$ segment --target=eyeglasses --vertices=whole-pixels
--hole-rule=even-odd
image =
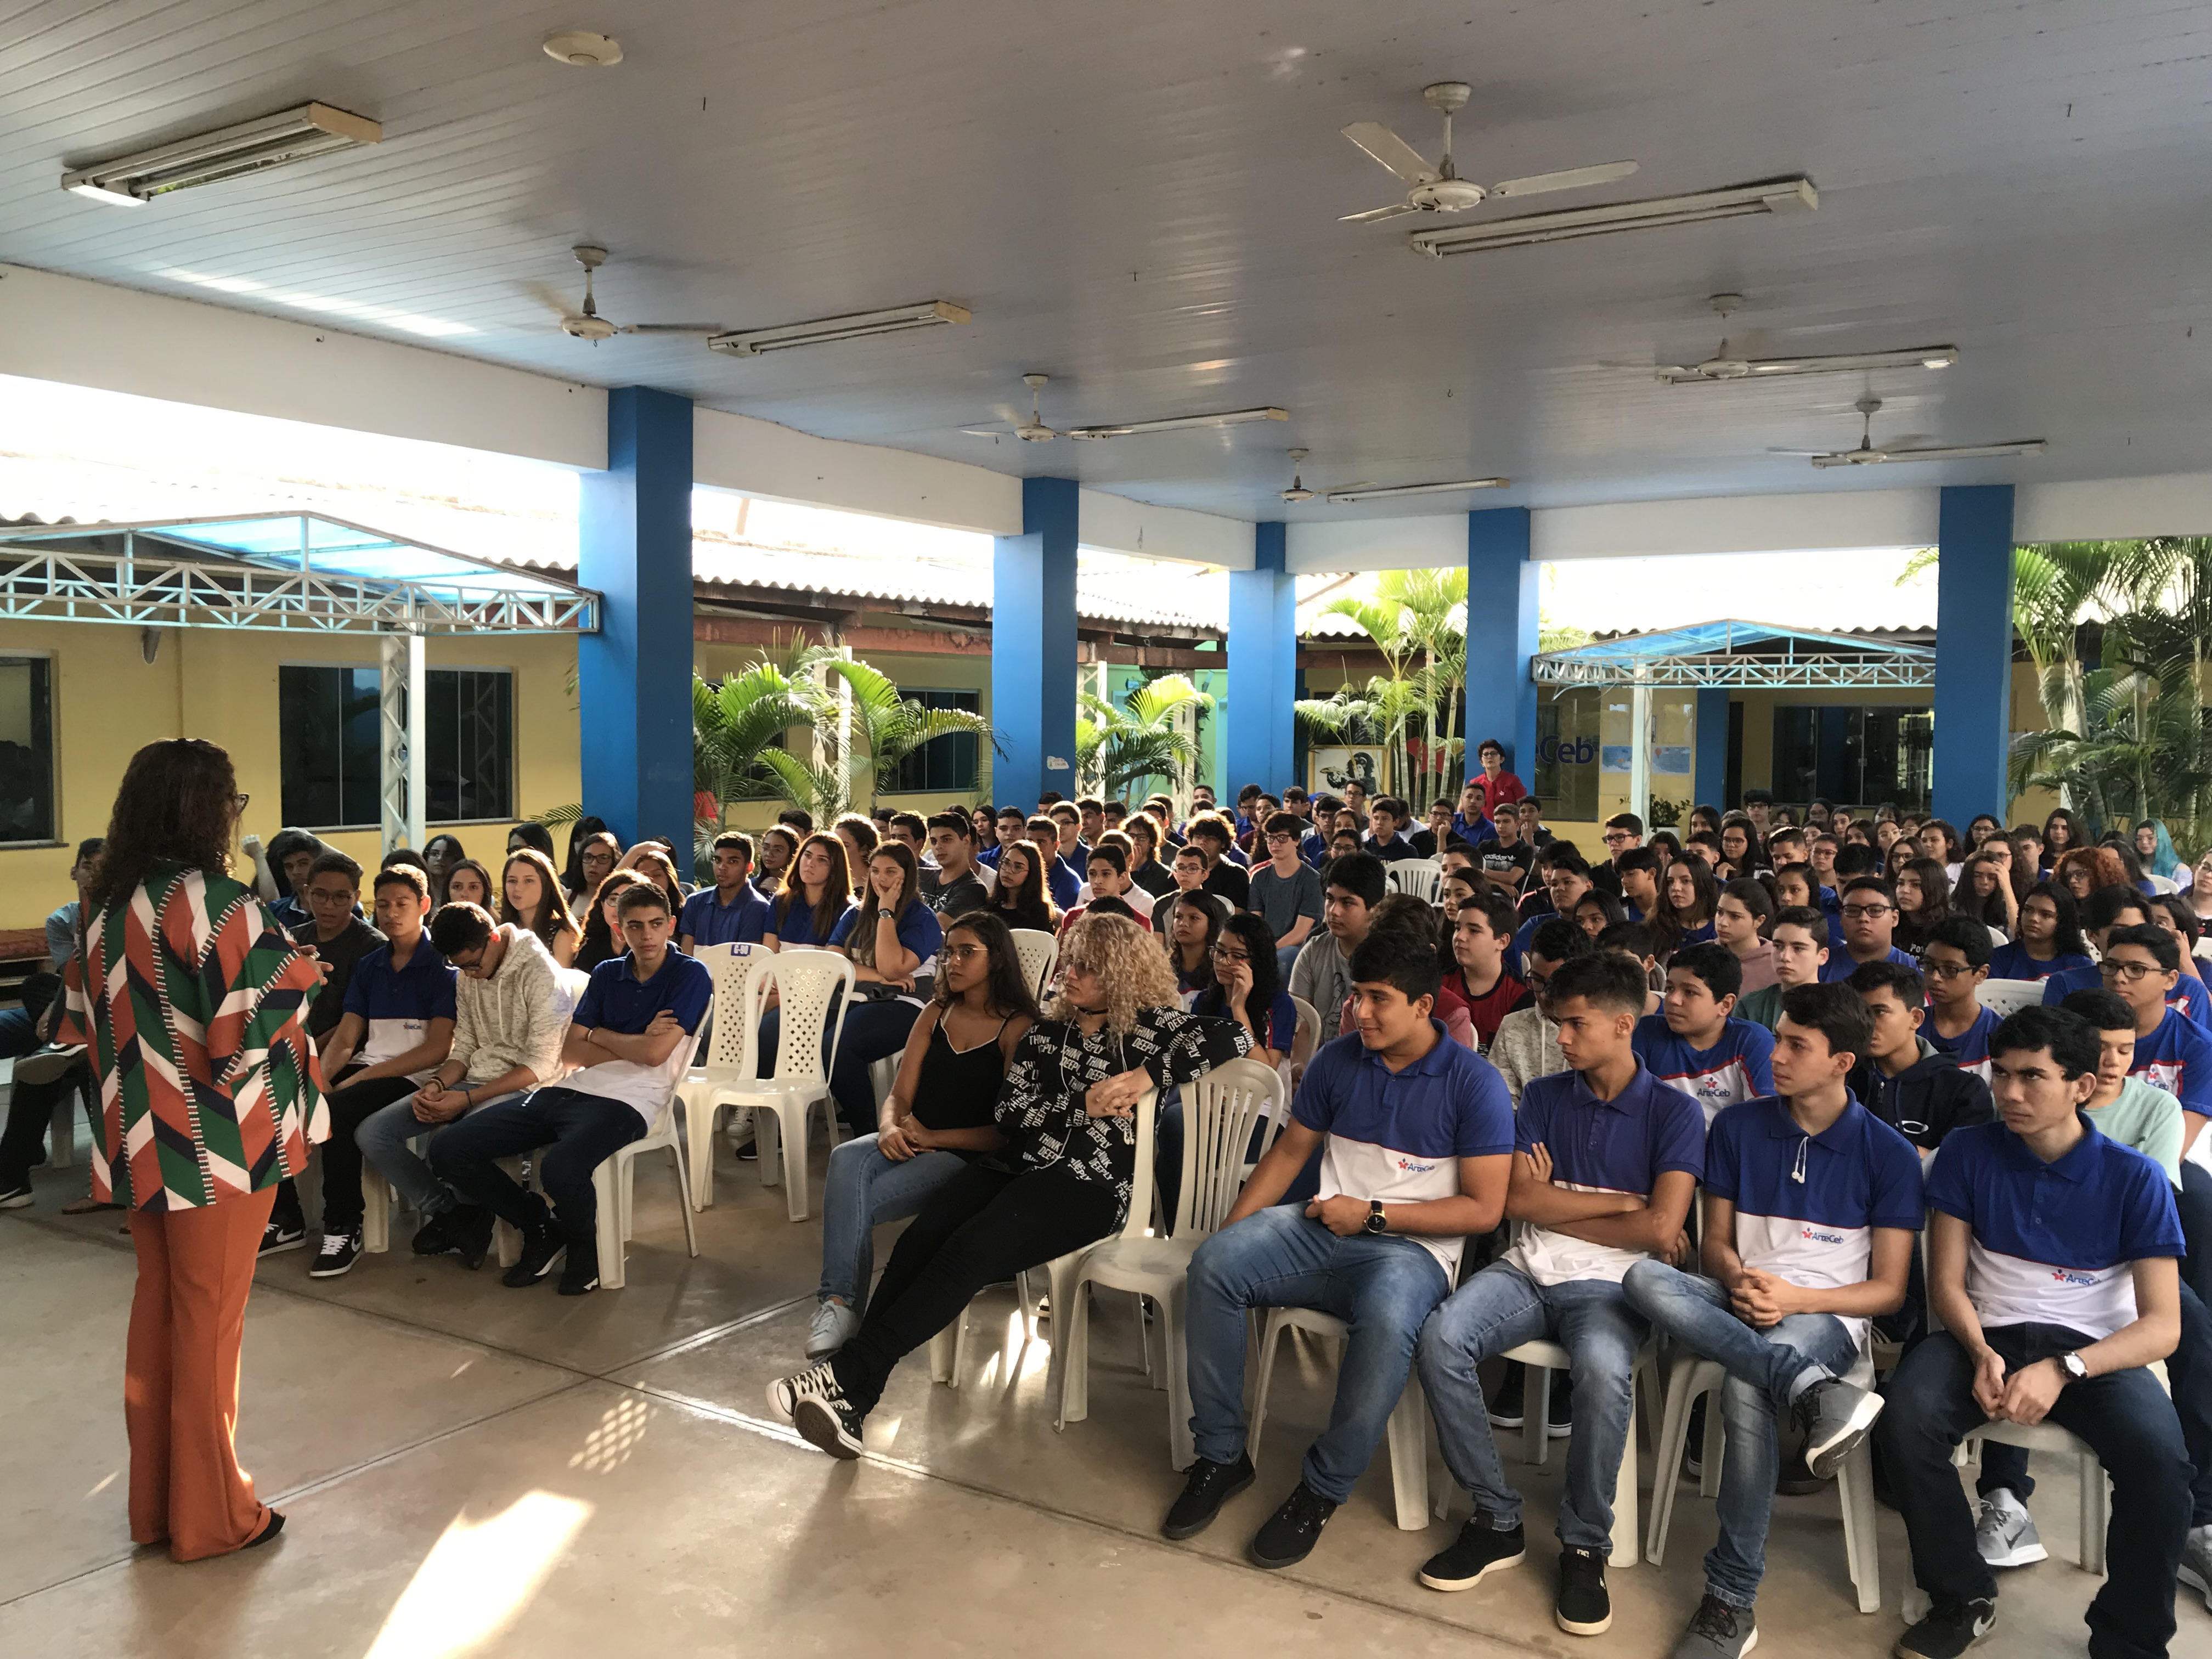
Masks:
[[[1922,972],[1929,977],[1948,981],[1971,973],[1974,970],[1965,963],[1948,963],[1923,959],[1921,964]]]
[[[1548,988],[1552,976],[1547,974],[1540,974],[1531,971],[1526,974],[1525,981],[1531,990],[1540,994]]]
[[[1214,960],[1230,963],[1249,963],[1251,958],[1243,951],[1229,949],[1219,944],[1211,946],[1210,953]]]
[[[1870,904],[1844,905],[1840,909],[1841,915],[1847,920],[1867,920],[1878,917],[1890,913],[1892,907],[1886,903]]]
[[[2149,975],[2160,971],[2154,964],[2108,959],[2100,964],[2099,973],[2106,981],[2128,984],[2137,983]]]
[[[946,945],[941,954],[956,961],[966,962],[988,954],[988,948],[980,945]]]
[[[1270,845],[1295,844],[1299,838],[1293,834],[1270,832],[1264,837]]]

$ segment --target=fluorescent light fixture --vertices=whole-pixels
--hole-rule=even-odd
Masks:
[[[791,348],[842,341],[945,324],[966,325],[972,319],[969,310],[942,300],[879,311],[830,318],[774,328],[715,333],[706,342],[710,349],[737,356],[751,356]]]
[[[1686,368],[1662,367],[1655,371],[1656,378],[1665,384],[1680,385],[1897,368],[1936,370],[1954,365],[1960,356],[1956,346],[1941,345],[1892,351],[1718,362]]]
[[[1417,253],[1437,257],[1759,214],[1809,213],[1818,207],[1817,190],[1808,177],[1793,176],[1691,194],[1537,213],[1415,232],[1408,237],[1408,246]]]
[[[1384,487],[1358,486],[1328,492],[1324,499],[1330,503],[1341,504],[1385,499],[1508,487],[1511,480],[1502,476],[1467,480]]]
[[[90,199],[117,205],[140,205],[166,193],[302,160],[357,144],[380,143],[382,131],[379,123],[324,104],[313,103],[66,173],[61,187]]]
[[[1078,440],[1100,439],[1198,428],[1210,428],[1269,421],[1288,421],[1290,412],[1279,407],[1268,406],[1245,410],[1182,416],[1117,425],[1072,428],[1063,435]]]

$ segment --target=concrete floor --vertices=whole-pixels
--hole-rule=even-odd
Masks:
[[[902,1368],[870,1426],[871,1457],[836,1465],[764,1418],[763,1385],[798,1361],[818,1265],[817,1226],[785,1221],[781,1199],[724,1152],[697,1261],[686,1259],[672,1175],[641,1159],[629,1287],[573,1301],[404,1252],[411,1217],[395,1225],[396,1249],[333,1282],[308,1281],[305,1251],[264,1263],[249,1312],[240,1448],[264,1495],[289,1517],[271,1548],[182,1568],[128,1543],[118,1376],[133,1260],[113,1212],[64,1218],[59,1206],[84,1190],[82,1166],[40,1174],[36,1206],[0,1216],[0,1403],[14,1503],[0,1507],[0,1656],[428,1659],[428,1656],[957,1653],[999,1647],[1076,1659],[1128,1650],[1401,1655],[1605,1652],[1640,1659],[1666,1656],[1698,1595],[1713,1509],[1685,1488],[1665,1565],[1614,1572],[1615,1627],[1594,1644],[1564,1636],[1549,1618],[1558,1466],[1528,1473],[1530,1561],[1468,1595],[1423,1590],[1412,1574],[1449,1529],[1401,1534],[1390,1520],[1388,1462],[1381,1458],[1307,1563],[1272,1575],[1243,1561],[1249,1534],[1292,1484],[1303,1444],[1325,1419],[1331,1367],[1316,1346],[1285,1350],[1256,1483],[1199,1540],[1171,1546],[1155,1529],[1179,1483],[1168,1467],[1164,1399],[1141,1376],[1128,1297],[1100,1294],[1090,1419],[1053,1431],[1041,1344],[1012,1355],[1012,1298],[1000,1292],[977,1305],[960,1389],[931,1385],[921,1355]],[[1850,1595],[1833,1493],[1778,1502],[1760,1620],[1761,1655],[1847,1659],[1888,1653],[1907,1565],[1901,1523],[1883,1512],[1884,1613],[1861,1617]],[[2035,1510],[2053,1560],[2005,1576],[1997,1644],[2008,1659],[2080,1654],[2092,1578],[2075,1568],[2072,1479],[2039,1458]],[[2184,1604],[2174,1655],[2212,1655],[2212,1616],[2195,1600]]]

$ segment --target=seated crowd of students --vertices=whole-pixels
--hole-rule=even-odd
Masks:
[[[853,1458],[893,1369],[988,1286],[1114,1233],[1137,1204],[1176,1215],[1182,1087],[1240,1055],[1285,1070],[1286,1115],[1189,1271],[1187,1336],[1194,1461],[1161,1529],[1188,1539],[1252,1481],[1243,1401],[1249,1312],[1317,1307],[1350,1328],[1328,1422],[1249,1553],[1271,1569],[1304,1560],[1370,1462],[1417,1370],[1449,1473],[1474,1504],[1455,1541],[1417,1566],[1421,1584],[1460,1592],[1527,1559],[1521,1502],[1494,1437],[1524,1422],[1522,1370],[1501,1358],[1538,1340],[1567,1351],[1543,1431],[1568,1438],[1554,1607],[1564,1632],[1595,1637],[1613,1618],[1605,1572],[1638,1359],[1656,1340],[1723,1367],[1720,1532],[1680,1659],[1749,1651],[1775,1492],[1812,1490],[1870,1441],[1881,1490],[1903,1510],[1929,1612],[1898,1643],[1902,1656],[1952,1659],[1993,1627],[1999,1570],[2042,1559],[2026,1450],[1989,1442],[1970,1504],[1950,1455],[1981,1424],[2057,1422],[2089,1444],[2114,1480],[2109,1577],[2087,1615],[2093,1654],[2166,1653],[2178,1586],[2212,1587],[2212,1004],[2198,963],[2212,909],[2212,855],[2185,869],[2160,824],[2092,846],[2068,812],[2016,830],[1813,804],[1802,822],[1755,790],[1736,812],[1693,807],[1686,835],[1613,816],[1597,861],[1553,833],[1492,741],[1455,801],[1244,788],[1231,812],[1203,788],[1180,823],[1168,797],[842,817],[825,831],[795,810],[759,836],[717,836],[707,884],[686,894],[665,842],[623,847],[595,819],[574,826],[563,867],[541,826],[516,830],[496,880],[447,835],[365,877],[355,860],[291,830],[252,852],[271,912],[325,975],[309,1016],[331,1105],[315,1277],[346,1273],[360,1255],[364,1159],[422,1215],[413,1249],[482,1265],[498,1218],[523,1237],[508,1285],[597,1285],[593,1168],[655,1127],[713,1000],[703,947],[838,950],[856,978],[830,1083],[849,1138],[830,1157],[820,1283],[802,1368],[770,1386],[770,1410],[826,1452]],[[1156,1091],[1157,1193],[1134,1193],[1134,1112]],[[1058,935],[1058,973],[1042,999],[1020,963],[1017,930]],[[0,1146],[0,1204],[29,1200],[15,1111]],[[263,1253],[304,1246],[304,1206],[285,1182]],[[1990,979],[2041,982],[2040,1001],[2001,1019],[1979,994]],[[1875,1333],[1902,1351],[1877,1387],[1859,1364]],[[877,1280],[873,1228],[908,1220]],[[500,1160],[533,1154],[543,1196],[518,1184]],[[878,1103],[868,1068],[896,1054],[896,1079]],[[1303,1003],[1321,1029],[1294,1065]],[[590,975],[571,1010],[559,973]]]

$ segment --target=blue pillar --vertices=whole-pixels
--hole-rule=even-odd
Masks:
[[[580,745],[583,810],[605,820],[625,845],[654,834],[675,842],[678,872],[690,874],[694,782],[691,732],[693,627],[690,501],[693,477],[693,406],[688,399],[648,387],[623,387],[608,392],[608,467],[583,474],[579,520],[580,583],[603,594],[600,632],[580,638],[578,684],[585,738]]]
[[[1029,810],[1046,789],[1073,796],[1077,667],[1078,483],[1073,479],[1029,478],[1023,483],[1023,534],[994,538],[992,662],[992,719],[1006,751],[992,768],[991,799]]]
[[[1540,564],[1530,560],[1530,518],[1525,507],[1474,510],[1468,514],[1467,746],[1463,775],[1472,775],[1479,769],[1474,750],[1484,739],[1495,738],[1508,749],[1506,768],[1535,790],[1536,691],[1529,678],[1530,659],[1539,650]]]
[[[2008,770],[2013,644],[2013,488],[2000,486],[1944,487],[1940,492],[1938,614],[1934,707],[1933,811],[1959,826],[1985,811],[2003,818],[2008,809]]]
[[[1699,689],[1696,697],[1694,744],[1693,803],[1726,807],[1725,800],[1730,698],[1728,690],[1724,689]]]
[[[1230,572],[1226,717],[1227,775],[1221,781],[1229,793],[1256,782],[1273,795],[1297,779],[1293,771],[1294,702],[1297,695],[1295,579],[1285,568],[1285,525],[1267,521],[1255,526],[1255,568]]]

